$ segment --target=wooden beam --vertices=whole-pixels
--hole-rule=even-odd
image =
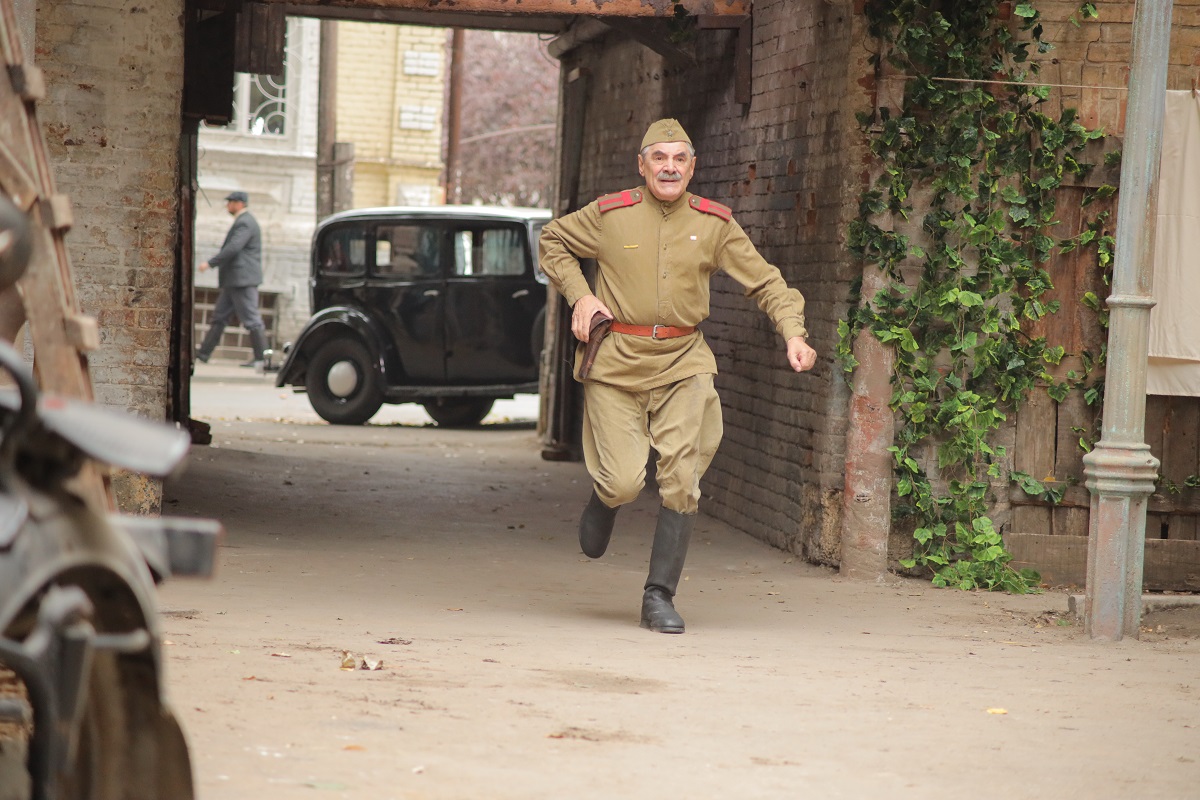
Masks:
[[[649,19],[610,18],[603,21],[607,26],[626,35],[665,58],[670,64],[694,64],[696,60],[694,42],[672,42],[670,22],[662,19]]]
[[[237,14],[234,53],[234,69],[238,72],[279,76],[284,74],[286,27],[285,8],[280,5],[257,1],[245,3]]]
[[[668,0],[531,0],[515,3],[510,0],[456,0],[452,7],[455,14],[483,13],[513,15],[550,15],[568,17],[584,16],[613,17],[656,17],[669,18],[674,16],[674,3]],[[445,3],[440,0],[326,0],[306,3],[293,0],[265,0],[269,2],[290,6],[308,6],[323,9],[322,17],[337,9],[365,9],[418,11],[435,14],[445,11]],[[683,0],[682,5],[691,15],[744,15],[749,13],[750,0]]]

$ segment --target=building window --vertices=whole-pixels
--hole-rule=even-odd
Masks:
[[[217,129],[246,136],[280,138],[287,136],[289,132],[288,113],[288,93],[287,86],[290,60],[292,56],[288,42],[299,41],[298,31],[293,30],[294,20],[289,20],[288,24],[283,73],[278,75],[235,73],[233,105],[230,122],[224,126],[216,126]]]
[[[285,62],[285,74],[281,76],[261,75],[242,75],[235,90],[234,125],[239,132],[255,136],[284,136],[287,132],[286,115],[287,107],[286,66]]]

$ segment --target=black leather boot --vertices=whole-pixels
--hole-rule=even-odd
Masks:
[[[196,360],[206,363],[211,356],[214,350],[220,342],[225,326],[219,323],[213,323],[208,330],[201,344],[195,354]]]
[[[687,515],[664,508],[660,509],[651,555],[649,571],[642,602],[641,627],[662,633],[683,633],[685,629],[684,621],[674,608],[672,600],[677,590],[695,520],[695,514]]]
[[[604,555],[610,540],[614,525],[617,509],[609,507],[602,502],[594,490],[590,499],[581,516],[579,526],[579,540],[582,551],[589,557],[595,559]]]

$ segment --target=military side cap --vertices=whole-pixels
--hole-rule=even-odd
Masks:
[[[652,144],[662,142],[685,142],[689,145],[693,144],[681,125],[676,119],[660,119],[650,125],[643,139],[639,149],[643,149]]]

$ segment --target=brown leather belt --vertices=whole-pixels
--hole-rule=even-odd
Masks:
[[[620,323],[614,321],[611,326],[611,331],[617,333],[647,337],[655,339],[665,339],[681,337],[691,334],[696,330],[696,326],[688,326],[684,327],[661,325],[643,326]]]

